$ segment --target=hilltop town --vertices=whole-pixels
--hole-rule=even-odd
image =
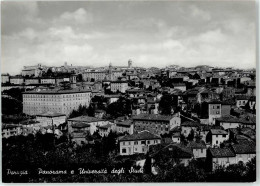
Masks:
[[[103,168],[102,164],[108,167],[133,166],[137,169],[141,168],[146,176],[142,177],[120,178],[120,181],[166,181],[227,181],[233,177],[225,178],[217,171],[222,170],[224,175],[230,175],[231,168],[243,167],[248,170],[255,160],[256,152],[256,73],[255,69],[246,70],[242,69],[213,67],[206,65],[187,68],[173,65],[162,68],[151,67],[151,68],[136,67],[131,59],[127,61],[125,66],[114,66],[110,62],[107,67],[76,66],[65,64],[59,67],[39,65],[31,66],[24,66],[20,74],[13,76],[6,74],[1,74],[2,92],[2,130],[3,152],[3,168],[18,167],[25,165],[45,166],[52,169],[64,166],[66,170],[77,165],[84,165]],[[244,176],[246,181],[253,181],[255,177],[254,172],[241,172],[240,178]],[[206,177],[179,178],[180,169],[192,176],[201,174]],[[103,181],[118,181],[119,178],[108,177]],[[6,172],[5,179],[11,179]],[[214,180],[221,178],[228,180]],[[96,180],[92,178],[86,181]]]

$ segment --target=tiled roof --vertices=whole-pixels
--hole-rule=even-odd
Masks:
[[[235,144],[231,145],[232,148],[236,154],[255,154],[256,152],[256,144],[254,143],[249,142],[251,143],[247,143]]]
[[[229,148],[209,148],[209,150],[213,158],[229,157],[234,157],[236,156],[234,152]]]
[[[135,134],[124,136],[124,138],[121,138],[120,141],[127,141],[142,140],[147,140],[156,139],[160,139],[162,138],[158,136],[151,133],[147,131],[142,131],[140,132]]]
[[[68,121],[72,121],[85,122],[89,123],[93,122],[104,121],[104,119],[97,118],[88,116],[81,116],[77,117],[68,119]]]
[[[91,90],[89,89],[84,89],[77,88],[73,89],[65,89],[67,90],[59,89],[55,89],[41,90],[39,91],[35,90],[23,92],[23,94],[67,94],[80,93],[91,92]]]
[[[110,128],[112,125],[110,124],[105,124],[107,125],[98,126],[99,128],[106,129]]]
[[[52,117],[65,116],[67,116],[65,114],[53,112],[52,111],[48,111],[43,113],[37,114],[37,116]]]
[[[191,142],[186,146],[193,149],[206,149],[206,145],[204,141],[196,142],[193,141]]]
[[[131,127],[129,126],[133,125],[132,120],[127,120],[120,122],[116,123],[117,126],[126,126]]]
[[[90,127],[90,124],[83,123],[79,122],[80,123],[75,123],[70,126],[73,128],[83,128]]]
[[[181,126],[192,127],[199,127],[200,125],[200,123],[192,121],[186,121],[182,123],[181,122]]]
[[[213,135],[226,135],[229,133],[225,131],[226,130],[216,129],[212,129],[210,130]]]
[[[176,138],[181,136],[180,132],[176,132],[171,135],[173,136],[171,137]]]
[[[138,115],[133,117],[133,120],[141,120],[148,121],[146,120],[161,121],[169,121],[175,116],[170,116],[155,114],[140,114]]]
[[[254,125],[256,124],[255,117],[249,117],[251,116],[243,117],[244,116],[236,117],[231,115],[227,115],[220,118],[217,118],[216,121],[222,122],[235,123],[250,124]]]

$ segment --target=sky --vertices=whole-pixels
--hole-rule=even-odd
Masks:
[[[133,60],[133,66],[152,67],[162,68],[171,65],[179,65],[185,67],[190,67],[198,65],[207,65],[221,67],[229,67],[252,68],[256,66],[256,6],[254,1],[165,1],[161,2],[151,1],[134,2],[126,1],[74,2],[64,1],[19,2],[5,1],[1,2],[1,73],[19,74],[24,66],[35,65],[40,63],[49,66],[61,66],[65,62],[77,66],[92,66],[96,67],[107,66],[111,62],[113,66],[126,66],[129,59]]]

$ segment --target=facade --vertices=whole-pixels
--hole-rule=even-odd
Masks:
[[[16,85],[22,85],[24,82],[24,78],[21,76],[10,76],[10,83]]]
[[[1,74],[1,81],[2,85],[4,83],[9,83],[10,81],[10,76],[7,74]]]
[[[247,143],[234,144],[233,143],[231,147],[234,152],[236,155],[236,161],[237,163],[241,161],[241,162],[246,163],[250,161],[250,160],[256,156],[256,144],[251,142],[247,142]]]
[[[95,81],[100,80],[104,80],[107,74],[107,72],[105,71],[90,71],[92,72],[87,72],[83,73],[83,80],[88,81],[94,80]]]
[[[74,110],[78,109],[80,105],[88,107],[90,102],[91,97],[91,93],[90,90],[86,89],[72,89],[68,90],[54,89],[49,89],[47,90],[42,90],[36,91],[38,90],[28,91],[23,93],[23,113],[30,115],[35,115],[50,111],[53,112],[60,113],[68,115]]]
[[[24,82],[25,80],[25,85],[35,84],[39,84],[40,83],[40,79],[38,78],[25,78]]]
[[[115,125],[110,123],[111,124],[102,125],[98,127],[99,133],[102,137],[108,136],[109,133],[113,131],[115,131]]]
[[[40,81],[41,84],[55,84],[56,82],[55,78],[41,78]],[[62,80],[61,83],[63,80],[62,78]]]
[[[140,114],[138,115],[133,117],[134,127],[135,125],[135,130],[140,131],[144,130],[148,130],[148,131],[158,135],[162,134],[169,133],[170,129],[171,129],[177,126],[180,126],[181,120],[178,114],[177,114],[173,116],[167,116],[156,114]]]
[[[209,133],[208,134],[208,138],[206,140],[211,143],[211,146],[214,147],[219,147],[220,145],[220,144],[229,139],[228,131],[227,133],[225,130],[217,129],[211,129]]]
[[[209,110],[209,123],[210,125],[214,125],[215,124],[215,120],[216,118],[220,118],[221,116],[221,102],[216,101],[214,102],[210,102],[209,104],[209,108],[208,106]]]
[[[175,132],[177,133],[173,133],[172,138],[173,143],[180,143],[180,141],[181,133],[179,132]]]
[[[134,125],[132,121],[133,120],[124,120],[126,121],[117,122],[116,125],[116,132],[119,133],[126,133],[130,134],[130,135],[134,133]]]
[[[120,155],[130,155],[142,153],[146,154],[149,149],[149,147],[150,145],[159,144],[161,143],[161,137],[153,134],[148,131],[142,131],[138,133],[126,136],[125,136],[119,140],[120,150]]]
[[[206,152],[207,148],[205,143],[204,141],[196,142],[193,141],[191,142],[187,145],[188,148],[192,148],[191,149],[193,153],[193,157],[196,159],[197,158],[206,158]]]
[[[128,83],[125,81],[111,81],[110,84],[111,88],[110,86],[112,92],[116,92],[118,91],[122,93],[125,93],[128,88]]]

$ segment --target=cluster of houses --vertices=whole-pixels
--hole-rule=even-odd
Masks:
[[[36,87],[33,91],[23,92],[23,107],[26,114],[35,116],[35,119],[17,124],[3,124],[2,131],[2,137],[6,138],[16,135],[23,135],[34,134],[38,132],[47,133],[54,133],[58,136],[64,135],[65,131],[72,141],[79,145],[86,143],[93,143],[93,139],[88,137],[97,133],[102,137],[108,136],[111,131],[120,134],[117,140],[119,155],[126,156],[149,153],[155,171],[157,158],[172,158],[176,164],[181,163],[188,165],[190,160],[200,158],[208,161],[213,169],[219,166],[226,166],[241,161],[246,163],[256,155],[256,147],[255,143],[256,137],[256,97],[255,70],[241,70],[229,68],[221,69],[203,65],[192,68],[183,68],[176,66],[171,66],[163,69],[153,68],[146,69],[132,66],[132,61],[129,59],[127,67],[116,67],[110,64],[108,68],[83,68],[79,71],[71,66],[66,65],[61,69],[73,69],[75,73],[62,82],[71,81],[70,91],[60,88]],[[116,118],[107,119],[105,110],[95,109],[94,117],[82,116],[68,119],[68,115],[80,105],[89,106],[93,97],[99,97],[105,100],[105,106],[117,101],[122,97],[131,101],[131,114]],[[170,115],[163,115],[160,110],[160,102],[165,94],[172,96],[173,101]],[[33,79],[44,80],[38,72],[25,68],[22,73],[23,84],[26,79],[26,75],[35,75]],[[77,77],[81,72],[83,82],[77,82]],[[57,84],[57,78],[51,81],[43,81],[47,83]],[[35,69],[45,69],[38,65]],[[2,83],[8,79],[2,77]],[[16,85],[21,85],[21,81],[17,81]],[[28,86],[34,84],[28,82]],[[8,77],[11,82],[12,77]]]

